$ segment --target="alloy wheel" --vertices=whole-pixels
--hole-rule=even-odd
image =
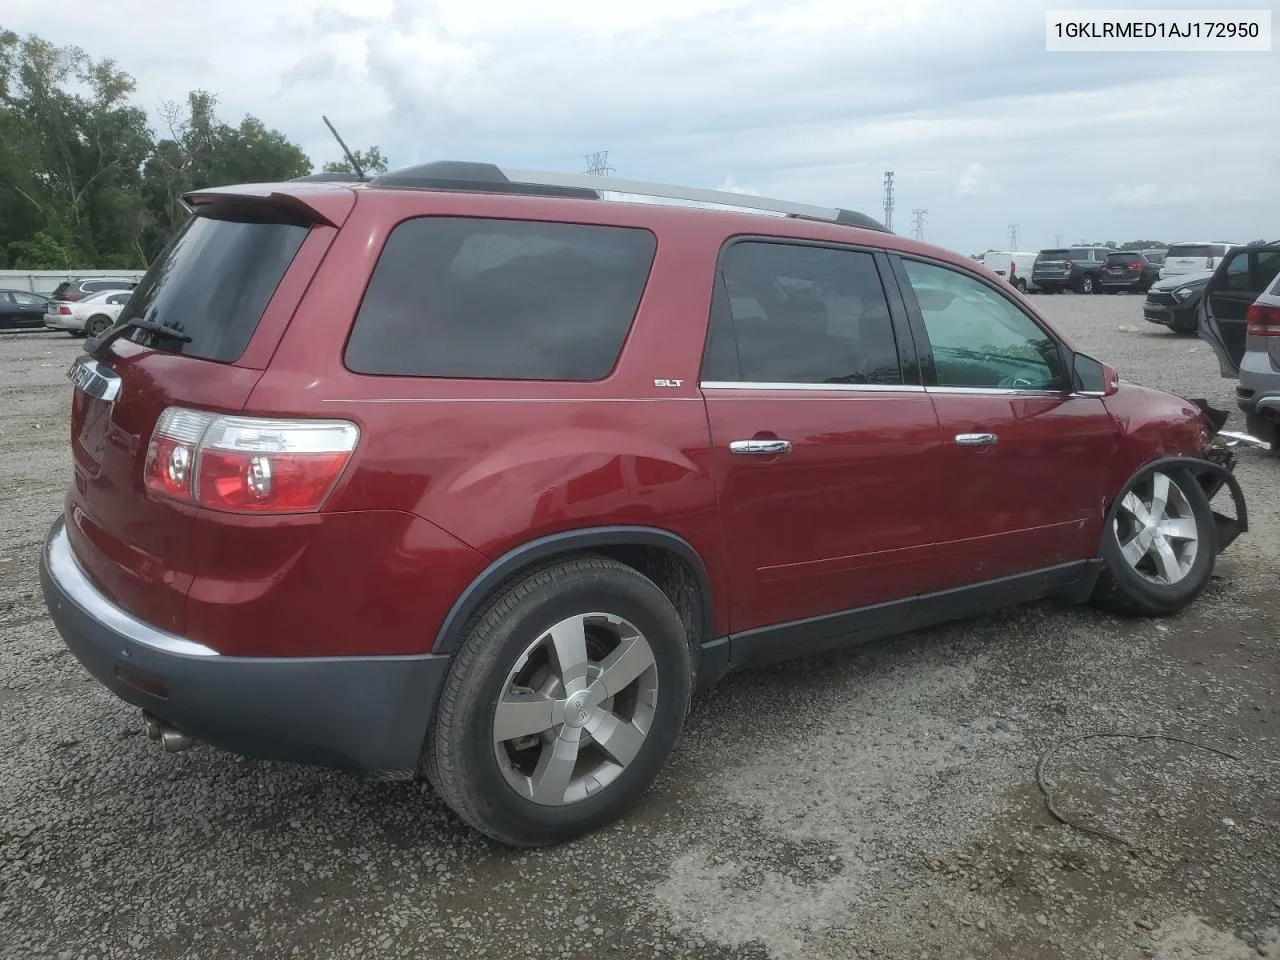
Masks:
[[[1149,582],[1161,585],[1173,585],[1186,578],[1195,562],[1199,547],[1198,526],[1188,498],[1178,485],[1166,473],[1156,472],[1124,496],[1113,524],[1113,529],[1123,557],[1132,569]]]
[[[493,743],[498,764],[508,784],[524,798],[545,806],[561,806],[584,800],[611,784],[640,752],[652,727],[657,702],[658,674],[653,649],[637,627],[619,616],[596,612],[565,618],[545,631],[527,647],[509,673],[493,718]]]

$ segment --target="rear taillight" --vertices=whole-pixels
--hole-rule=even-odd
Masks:
[[[1207,256],[1205,264],[1206,269],[1214,269],[1214,258],[1211,256]]]
[[[67,316],[71,316],[73,312],[71,308],[65,305],[59,307],[58,311],[60,315]]]
[[[359,429],[348,421],[282,420],[220,415],[180,408],[168,408],[160,417],[149,445],[144,470],[145,487],[154,494],[219,510],[255,513],[311,512],[320,508],[344,470],[358,442]]]
[[[1246,336],[1280,337],[1280,306],[1264,305],[1255,303],[1249,307],[1246,313]]]
[[[1128,263],[1128,269],[1133,270],[1141,270],[1141,265],[1137,263]]]

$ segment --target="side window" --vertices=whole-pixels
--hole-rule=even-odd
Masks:
[[[422,216],[397,225],[386,242],[364,296],[345,351],[345,365],[358,374],[429,377],[581,381],[601,380],[613,369],[638,307],[656,249],[656,237],[642,229],[546,222]]]
[[[920,309],[931,348],[938,386],[956,387],[1060,390],[1065,384],[1057,342],[1009,300],[981,282],[952,269],[911,260],[902,261]]]
[[[1242,252],[1237,254],[1227,263],[1224,280],[1226,290],[1249,291],[1252,287],[1249,268],[1250,257],[1248,253]]]
[[[127,302],[130,296],[129,293],[113,294],[107,298],[108,303],[114,305],[121,305]]]
[[[105,289],[108,289],[109,285],[103,281],[87,281],[81,285],[81,289],[87,293],[100,292]]]
[[[1256,252],[1257,282],[1255,286],[1259,292],[1267,289],[1280,272],[1280,250],[1268,250]]]
[[[15,295],[4,291],[0,291],[0,303],[6,304],[15,302]]]
[[[34,295],[22,292],[15,292],[10,295],[18,304],[29,305],[38,305],[44,303],[43,299]]]
[[[730,246],[722,256],[707,359],[708,375],[714,367],[718,375],[706,379],[739,379],[745,382],[813,384],[901,384],[903,380],[889,308],[872,253],[762,241],[745,241]],[[726,336],[726,316],[731,325],[737,356],[721,342]]]

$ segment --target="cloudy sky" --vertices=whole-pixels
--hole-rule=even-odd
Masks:
[[[319,117],[326,112],[352,146],[379,145],[396,166],[434,159],[476,159],[523,167],[582,170],[586,153],[605,149],[620,176],[714,187],[732,185],[767,196],[860,209],[880,218],[883,172],[896,173],[895,231],[908,233],[912,208],[928,208],[926,239],[965,253],[1007,246],[1010,224],[1018,223],[1024,250],[1088,239],[1253,239],[1280,233],[1280,53],[1045,53],[1046,8],[1194,8],[1198,4],[1173,0],[1082,3],[1069,0],[394,0],[113,0],[5,0],[0,25],[110,56],[137,78],[139,102],[149,110],[198,86],[217,93],[228,121],[250,112],[302,144],[318,163],[338,155]],[[1200,0],[1199,6],[1272,7],[1274,0]]]

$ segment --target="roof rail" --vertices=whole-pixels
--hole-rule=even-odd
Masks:
[[[369,178],[355,173],[345,172],[320,172],[293,178],[291,182],[367,182]]]
[[[867,215],[847,209],[816,206],[760,197],[755,195],[585,174],[500,168],[494,164],[450,161],[441,161],[403,169],[374,177],[369,183],[374,186],[511,193],[598,199],[601,193],[614,193],[733,207],[782,215],[794,218],[829,222],[887,233],[892,232]]]

